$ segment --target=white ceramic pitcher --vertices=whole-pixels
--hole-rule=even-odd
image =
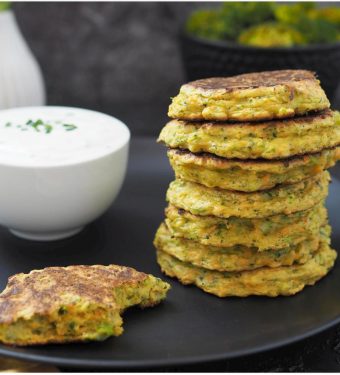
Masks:
[[[17,24],[14,13],[10,10],[5,10],[0,12],[0,109],[16,107],[45,105],[45,86],[40,68],[36,60],[23,37]]]

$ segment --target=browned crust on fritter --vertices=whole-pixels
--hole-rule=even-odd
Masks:
[[[220,121],[193,121],[187,120],[171,119],[166,125],[172,124],[175,126],[176,124],[187,125],[198,125],[204,128],[207,128],[217,126],[235,127],[240,128],[240,127],[257,128],[262,127],[264,128],[273,126],[274,127],[309,124],[323,120],[334,116],[333,111],[329,109],[325,109],[325,110],[313,112],[309,112],[308,114],[284,119],[280,119],[270,120],[272,119],[258,121],[246,122],[242,122],[230,121],[226,122]]]
[[[254,73],[244,74],[231,77],[215,77],[193,81],[188,83],[187,86],[191,86],[203,90],[225,90],[226,92],[230,92],[242,89],[246,89],[264,87],[270,87],[283,84],[288,85],[293,82],[302,81],[306,81],[306,80],[318,82],[314,72],[303,70],[278,70],[276,71],[270,71]]]
[[[196,182],[187,181],[183,179],[182,181],[208,189],[221,192],[221,194],[227,192],[231,193],[235,193],[240,196],[242,195],[246,196],[250,196],[250,194],[257,194],[257,193],[261,194],[272,191],[272,190],[276,191],[285,189],[288,186],[296,185],[304,183],[305,184],[311,183],[312,181],[319,186],[324,174],[327,174],[326,180],[328,185],[332,181],[330,173],[328,171],[324,171],[318,174],[302,180],[294,184],[281,184],[257,191],[258,192],[251,192],[236,190],[228,190],[218,187],[210,188]],[[266,217],[281,215],[281,213],[275,213]],[[169,205],[175,206],[173,207],[179,208],[173,203],[169,201]],[[315,206],[325,198],[321,198],[320,200],[313,205]],[[208,214],[204,217],[213,216],[217,216]],[[179,178],[171,182],[173,183],[177,180],[182,180]],[[290,212],[291,213],[298,212],[296,211]],[[197,216],[197,214],[192,214]],[[258,218],[257,216],[253,218]]]
[[[316,156],[320,156],[322,152],[328,150],[330,151],[339,148],[340,153],[340,142],[338,145],[315,152],[311,153],[303,153],[294,155],[287,158],[266,159],[262,158],[252,159],[229,159],[216,155],[209,153],[204,152],[194,153],[190,151],[185,149],[173,148],[168,147],[168,153],[181,155],[188,161],[194,161],[195,159],[210,160],[214,162],[217,167],[221,167],[239,163],[246,165],[266,164],[275,165],[279,165],[284,164],[285,167],[296,164],[297,165],[303,164],[307,161],[309,157]]]
[[[34,270],[27,274],[21,273],[10,277],[6,288],[0,295],[0,323],[9,323],[14,321],[20,311],[26,306],[34,307],[34,313],[39,314],[45,314],[49,312],[59,304],[63,304],[63,296],[69,294],[83,298],[90,302],[102,305],[107,304],[113,308],[117,308],[112,298],[112,293],[114,288],[126,285],[135,285],[145,280],[148,275],[128,267],[113,265],[104,266],[100,265],[87,266],[79,265],[80,266],[57,267],[51,267],[40,270]]]

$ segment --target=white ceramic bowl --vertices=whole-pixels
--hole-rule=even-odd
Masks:
[[[0,111],[0,224],[9,228],[12,233],[23,238],[41,241],[55,240],[65,238],[75,234],[106,211],[115,199],[122,185],[127,167],[130,133],[127,127],[116,118],[97,112],[77,108],[61,107],[28,107]]]

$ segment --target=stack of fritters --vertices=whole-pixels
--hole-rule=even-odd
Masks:
[[[336,258],[336,252],[330,248],[330,233],[324,201],[328,193],[329,175],[326,169],[334,165],[340,156],[340,114],[329,109],[329,101],[313,73],[301,70],[278,71],[248,74],[227,78],[204,79],[184,85],[170,106],[169,116],[173,118],[162,130],[159,140],[168,146],[168,156],[176,175],[167,192],[168,204],[165,221],[158,229],[154,243],[157,249],[158,262],[165,274],[178,278],[183,284],[195,284],[200,288],[221,297],[257,295],[274,296],[295,294],[307,285],[312,285],[331,269]]]

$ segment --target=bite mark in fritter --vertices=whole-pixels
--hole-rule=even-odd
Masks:
[[[97,340],[103,340],[110,336],[117,336],[123,333],[121,313],[127,308],[134,305],[145,307],[152,306],[164,299],[170,285],[155,277],[127,267],[112,265],[107,266],[95,265],[88,266],[52,267],[15,275],[9,278],[6,288],[0,295],[0,341],[7,344],[24,346],[29,345]]]

